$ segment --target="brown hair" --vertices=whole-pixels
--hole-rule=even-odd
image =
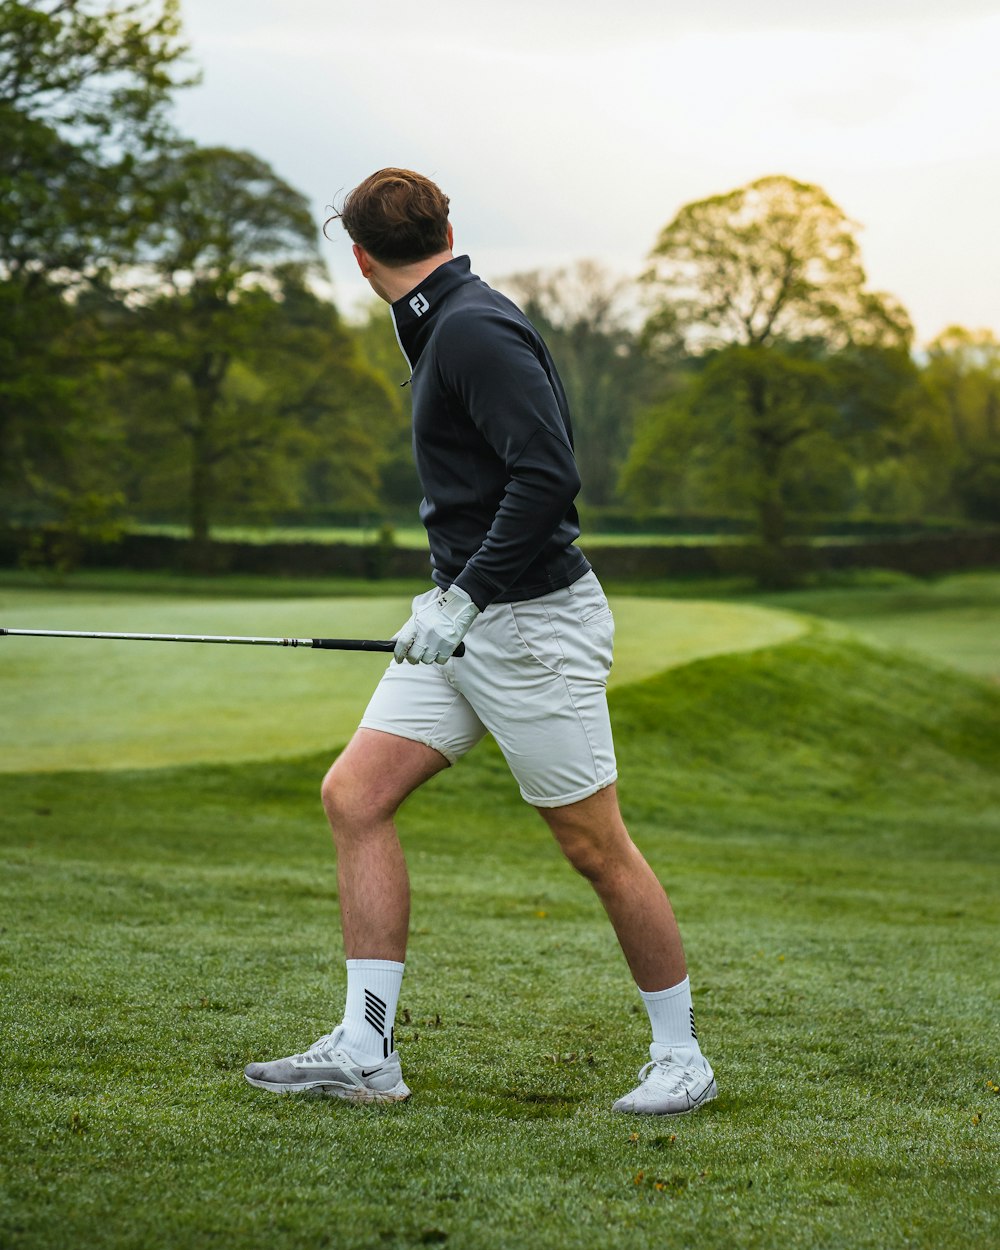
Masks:
[[[419,261],[448,249],[448,198],[433,181],[412,171],[398,168],[385,168],[371,175],[346,195],[341,208],[324,222],[324,233],[330,222],[339,219],[353,241],[379,261],[390,266],[400,266]]]

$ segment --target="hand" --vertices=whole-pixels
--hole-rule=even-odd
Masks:
[[[453,585],[430,603],[422,607],[408,620],[397,636],[394,657],[398,664],[405,658],[409,663],[445,663],[452,655],[479,613],[479,609],[465,591]]]

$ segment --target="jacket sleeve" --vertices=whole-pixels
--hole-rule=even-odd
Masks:
[[[503,463],[507,480],[496,514],[482,544],[455,581],[482,609],[510,586],[540,552],[561,523],[580,489],[580,478],[556,387],[540,345],[528,329],[509,317],[495,314],[465,319],[449,327],[439,357],[443,383],[461,402],[480,434]]]

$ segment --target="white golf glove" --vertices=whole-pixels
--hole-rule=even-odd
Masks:
[[[394,656],[398,664],[405,658],[408,663],[444,664],[452,655],[479,613],[479,609],[461,588],[454,585],[427,605],[420,608],[406,623],[397,635]]]

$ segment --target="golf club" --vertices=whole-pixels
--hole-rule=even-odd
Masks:
[[[7,628],[0,627],[0,635],[129,641],[145,641],[207,643],[241,645],[262,645],[350,651],[394,652],[395,641],[366,639],[210,636],[168,634],[67,631]],[[464,643],[460,643],[453,654],[460,658],[465,652]]]

